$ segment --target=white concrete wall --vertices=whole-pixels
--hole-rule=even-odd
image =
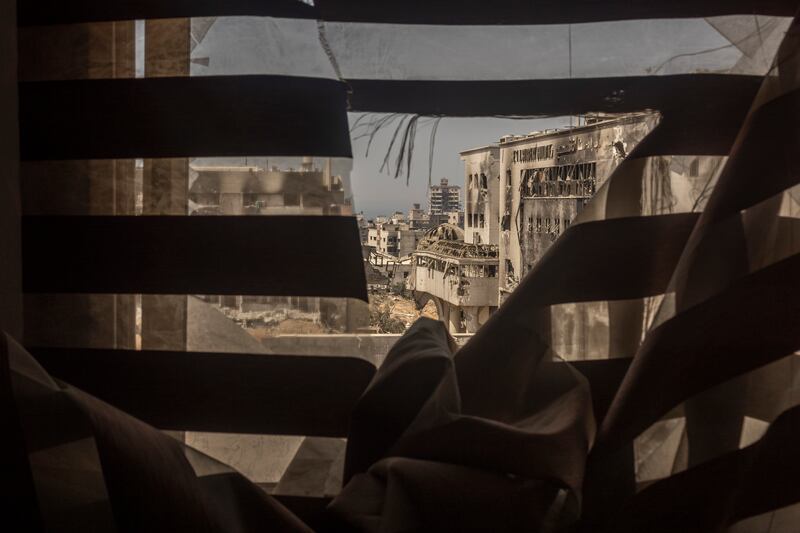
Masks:
[[[463,277],[451,274],[447,276],[437,270],[418,266],[415,270],[415,291],[420,292],[425,292],[437,297],[449,303],[460,307],[469,306],[494,306],[497,302],[497,279],[488,277],[482,278]]]
[[[500,204],[498,200],[499,196],[500,176],[499,148],[490,145],[484,149],[463,153],[461,157],[464,162],[465,171],[464,182],[465,197],[464,208],[464,220],[465,242],[469,243],[492,244],[499,244],[499,214]],[[478,225],[471,225],[474,214],[483,215],[484,223],[482,228]],[[486,188],[482,188],[481,177],[486,176]]]

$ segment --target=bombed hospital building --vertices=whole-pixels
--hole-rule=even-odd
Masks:
[[[470,333],[475,331],[504,300],[573,221],[618,165],[655,124],[658,117],[650,112],[619,116],[594,115],[580,118],[578,126],[563,129],[504,136],[496,143],[463,151],[460,155],[465,169],[465,214],[462,232],[440,235],[434,228],[417,249],[408,287],[414,291],[418,304],[433,299],[452,333]],[[608,338],[607,309],[597,312],[589,305],[581,304],[554,310],[553,320],[570,321],[574,326],[558,329],[567,332],[563,339],[553,339],[565,353],[592,353],[587,347],[596,336],[601,344]],[[587,265],[587,276],[591,276],[591,265]]]
[[[450,333],[473,333],[486,321],[497,306],[497,279],[498,249],[496,245],[466,242],[463,229],[449,224],[443,224],[427,231],[412,256],[411,274],[407,279],[407,288],[413,291],[417,306],[421,309],[430,299],[435,303],[438,317],[446,324]]]
[[[617,166],[654,125],[654,114],[642,113],[607,119],[602,116],[587,117],[584,124],[570,129],[538,132],[522,136],[504,136],[499,144],[498,200],[500,204],[500,301],[504,299],[572,222]]]

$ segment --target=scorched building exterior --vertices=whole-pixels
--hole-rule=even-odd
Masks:
[[[435,301],[441,318],[448,324],[451,333],[473,333],[481,326],[539,260],[561,233],[565,231],[622,160],[653,127],[657,116],[652,113],[637,113],[617,117],[598,115],[582,117],[583,124],[572,128],[505,136],[496,143],[460,152],[465,170],[465,212],[463,233],[431,231],[416,250],[408,285],[414,292],[419,305],[430,299]],[[554,310],[554,316],[571,321],[572,326],[559,330],[569,332],[564,339],[553,339],[565,353],[583,353],[590,337],[608,334],[607,324],[602,323],[603,313],[594,313],[591,303]],[[591,276],[591,265],[587,265],[587,276]]]
[[[601,116],[587,117],[584,125],[568,129],[539,132],[523,136],[505,136],[499,141],[499,201],[501,217],[499,287],[501,303],[578,215],[586,204],[624,158],[654,125],[655,115],[651,113],[640,113],[614,118]]]

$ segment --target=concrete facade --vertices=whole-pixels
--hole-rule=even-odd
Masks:
[[[572,222],[595,193],[629,152],[651,130],[654,114],[642,113],[613,118],[603,118],[568,130],[548,131],[522,136],[506,136],[500,140],[499,184],[498,199],[501,216],[500,225],[500,257],[499,286],[501,302],[534,266],[556,239]]]
[[[431,185],[428,192],[429,208],[428,213],[431,215],[441,215],[450,212],[456,212],[461,211],[461,187],[449,184],[447,178],[441,178],[439,185]]]
[[[499,148],[495,145],[462,152],[461,157],[465,167],[465,197],[464,222],[465,242],[477,244],[490,244],[497,245],[499,241],[499,204],[497,200],[499,192],[500,179],[499,170]]]
[[[0,67],[0,150],[0,164],[5,171],[0,179],[0,240],[3,244],[3,250],[0,256],[0,331],[5,331],[20,341],[23,333],[22,308],[20,218],[19,163],[19,147],[17,109],[17,57],[16,2],[8,0],[3,0],[0,4]]]
[[[577,217],[585,205],[632,149],[653,127],[657,115],[648,112],[617,117],[597,115],[583,118],[584,123],[574,128],[533,133],[522,136],[504,136],[498,143],[463,151],[460,155],[465,169],[465,213],[462,237],[443,236],[430,231],[417,248],[408,285],[420,305],[433,298],[441,319],[447,322],[451,332],[474,332],[516,287],[519,282]],[[611,346],[614,335],[609,329],[608,315],[624,304],[603,302],[555,306],[551,311],[551,319],[562,327],[554,328],[553,345],[561,355],[575,358],[591,356],[595,346]]]
[[[346,193],[343,177],[332,173],[330,159],[316,160],[310,157],[302,157],[299,162],[299,168],[280,169],[274,166],[268,169],[252,165],[226,166],[204,166],[194,165],[190,167],[189,206],[191,215],[352,215],[352,204]],[[358,331],[368,325],[368,310],[365,303],[356,300],[308,297],[243,296],[207,297],[208,301],[218,301],[221,305],[242,314],[271,313],[289,309],[317,315],[321,323],[340,331]]]
[[[314,159],[305,156],[300,169],[279,169],[274,167],[269,170],[254,166],[192,166],[189,193],[191,204],[191,214],[261,215],[352,215],[352,206],[346,195],[342,176],[331,175],[330,160],[324,160],[321,168],[314,167]]]
[[[447,323],[450,333],[474,333],[486,321],[497,306],[498,247],[494,245],[486,245],[464,242],[464,231],[455,225],[443,225],[429,230],[412,256],[411,272],[406,283],[407,288],[413,292],[416,303],[421,308],[430,300],[434,301],[439,319]]]
[[[403,258],[409,255],[416,249],[417,245],[423,234],[421,230],[412,229],[410,225],[405,223],[401,223],[397,224],[389,222],[385,223],[376,224],[368,229],[366,245],[375,248],[376,253]]]
[[[425,210],[421,208],[420,204],[415,203],[409,211],[407,220],[409,225],[412,229],[428,229],[430,225],[430,215]]]
[[[502,211],[499,264],[499,304],[514,290],[521,279],[531,271],[556,240],[571,224],[620,163],[654,126],[657,116],[648,112],[615,117],[597,117],[580,126],[566,130],[539,133],[520,137],[504,137],[500,143],[500,193],[498,198]],[[628,301],[614,302],[586,302],[551,306],[549,316],[552,337],[548,340],[554,354],[567,359],[579,359],[630,355],[630,346],[619,340],[609,324],[623,325],[624,317],[640,321],[640,316],[630,313]],[[591,265],[587,265],[587,276],[592,276]]]

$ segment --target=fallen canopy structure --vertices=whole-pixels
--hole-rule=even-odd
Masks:
[[[36,81],[20,84],[22,153],[26,160],[229,154],[237,138],[264,145],[237,149],[348,156],[344,110],[453,116],[521,115],[658,110],[662,121],[628,156],[580,215],[479,332],[456,353],[441,324],[423,320],[410,329],[375,372],[330,359],[329,379],[342,379],[349,398],[328,413],[350,423],[324,425],[309,414],[323,393],[311,390],[311,403],[297,404],[265,394],[259,417],[296,419],[260,426],[260,431],[348,436],[344,489],[324,510],[313,512],[285,501],[295,514],[235,472],[150,427],[148,421],[179,430],[187,415],[165,401],[160,408],[146,397],[169,390],[158,374],[158,359],[110,349],[134,368],[148,363],[127,394],[142,396],[125,405],[143,422],[102,401],[114,387],[110,371],[83,370],[81,350],[41,352],[29,345],[45,368],[12,339],[4,338],[0,371],[9,477],[4,478],[13,516],[33,530],[209,531],[318,530],[407,531],[411,530],[678,531],[791,531],[800,513],[797,386],[800,302],[800,197],[796,164],[800,35],[793,2],[641,2],[579,2],[570,6],[509,2],[470,10],[461,3],[380,6],[320,1],[314,8],[286,3],[141,3],[138,9],[88,1],[66,10],[21,10],[21,25],[175,16],[247,14],[314,18],[337,81],[286,79],[248,73],[226,79]],[[263,113],[293,114],[308,126],[325,113],[326,128],[307,138],[300,127],[280,139],[277,131],[253,141],[259,116],[219,131],[197,122],[197,143],[167,128],[162,138],[116,128],[129,112],[155,116],[161,90],[199,101],[235,99],[239,82],[248,89],[234,111],[243,115],[266,94],[257,87],[304,85],[308,92],[276,91],[293,105],[259,107]],[[563,324],[550,320],[553,307],[603,304],[608,325],[604,359],[560,362],[549,340]],[[194,373],[188,360],[170,366],[169,377],[206,386],[247,380],[250,361],[224,363],[211,357]],[[462,51],[476,52],[473,41],[514,43],[503,69]],[[36,293],[49,277],[42,257],[32,252],[25,257],[26,290]],[[161,272],[156,266],[107,290],[139,292]],[[86,109],[44,111],[67,89],[87,103]],[[79,271],[71,286],[46,290],[92,293],[98,280]],[[38,218],[23,236],[28,251],[45,238]],[[355,277],[345,277],[330,293],[360,297]],[[292,384],[301,368],[278,362],[273,372]],[[276,290],[247,277],[248,285],[228,292]],[[609,46],[611,61],[592,62],[601,44]],[[536,49],[536,62],[520,63],[517,55]],[[305,270],[286,274],[299,291]],[[112,103],[136,98],[137,107],[116,109]],[[328,229],[351,245],[344,225]],[[198,275],[188,293],[212,282]],[[130,220],[125,231],[140,232],[145,224]],[[143,263],[160,266],[155,248]],[[540,42],[514,41],[528,35],[543,36]],[[202,413],[194,413],[193,428],[203,424]],[[269,265],[267,252],[252,261]],[[682,172],[690,158],[697,172]],[[113,121],[94,129],[113,110]],[[24,30],[47,33],[47,25]]]

